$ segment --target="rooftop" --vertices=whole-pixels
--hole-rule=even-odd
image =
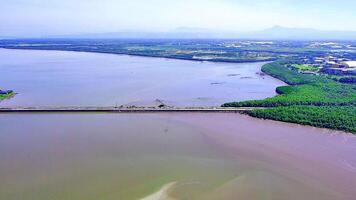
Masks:
[[[356,68],[356,61],[346,61],[344,62],[347,66],[348,64],[348,67],[352,68]]]

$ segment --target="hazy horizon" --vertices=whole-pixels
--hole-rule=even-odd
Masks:
[[[139,0],[126,1],[122,0],[107,0],[103,1],[85,0],[53,0],[49,1],[39,0],[3,0],[0,9],[0,35],[13,37],[32,36],[64,35],[71,34],[101,33],[127,31],[158,32],[172,31],[180,27],[189,27],[206,29],[216,31],[253,31],[266,29],[277,25],[286,27],[299,28],[311,28],[321,30],[356,31],[354,10],[356,2],[347,0],[334,1],[324,0],[299,1],[295,0],[272,0],[267,3],[261,0],[250,1],[244,0],[152,0],[145,1]]]

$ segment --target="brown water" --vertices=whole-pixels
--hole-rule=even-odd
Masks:
[[[226,102],[238,100],[260,99],[276,95],[275,90],[277,86],[284,85],[284,83],[271,77],[257,74],[264,63],[244,63],[240,64],[201,62],[157,58],[139,57],[120,55],[56,51],[12,50],[0,49],[0,70],[1,74],[0,89],[11,89],[19,94],[7,101],[0,102],[0,106],[93,106],[134,105],[156,105],[160,100],[169,105],[178,106],[213,106],[220,105]]]
[[[148,196],[169,183],[176,182],[169,192],[169,196],[174,199],[206,199],[283,200],[287,199],[334,200],[340,199],[349,200],[356,196],[356,137],[348,134],[321,129],[255,119],[237,114],[219,114],[174,113],[170,114],[0,114],[0,199],[13,200],[25,199],[30,200],[86,200],[137,199]]]

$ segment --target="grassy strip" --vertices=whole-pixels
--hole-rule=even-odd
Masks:
[[[270,119],[280,121],[296,123],[304,125],[309,125],[317,127],[327,128],[345,131],[350,132],[356,134],[356,106],[283,106],[279,107],[246,111],[247,114],[254,117],[266,119]]]
[[[304,65],[296,64],[292,64],[292,67],[297,70],[302,71],[310,71],[317,72],[319,69],[316,67],[309,65],[302,64]]]
[[[10,98],[16,94],[13,92],[10,93],[6,94],[0,94],[0,101],[5,99]]]
[[[277,87],[277,91],[280,95],[262,100],[256,100],[226,103],[221,106],[226,107],[268,107],[267,109],[247,111],[245,113],[255,117],[295,123],[301,124],[347,131],[355,133],[356,127],[355,119],[356,113],[356,85],[352,84],[345,84],[334,81],[323,76],[308,75],[299,73],[285,66],[290,63],[284,61],[277,61],[263,66],[262,71],[272,76],[280,79],[292,85],[288,86]]]

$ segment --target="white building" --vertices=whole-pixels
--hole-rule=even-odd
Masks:
[[[341,64],[344,64],[346,68],[356,68],[356,61],[346,61]]]

